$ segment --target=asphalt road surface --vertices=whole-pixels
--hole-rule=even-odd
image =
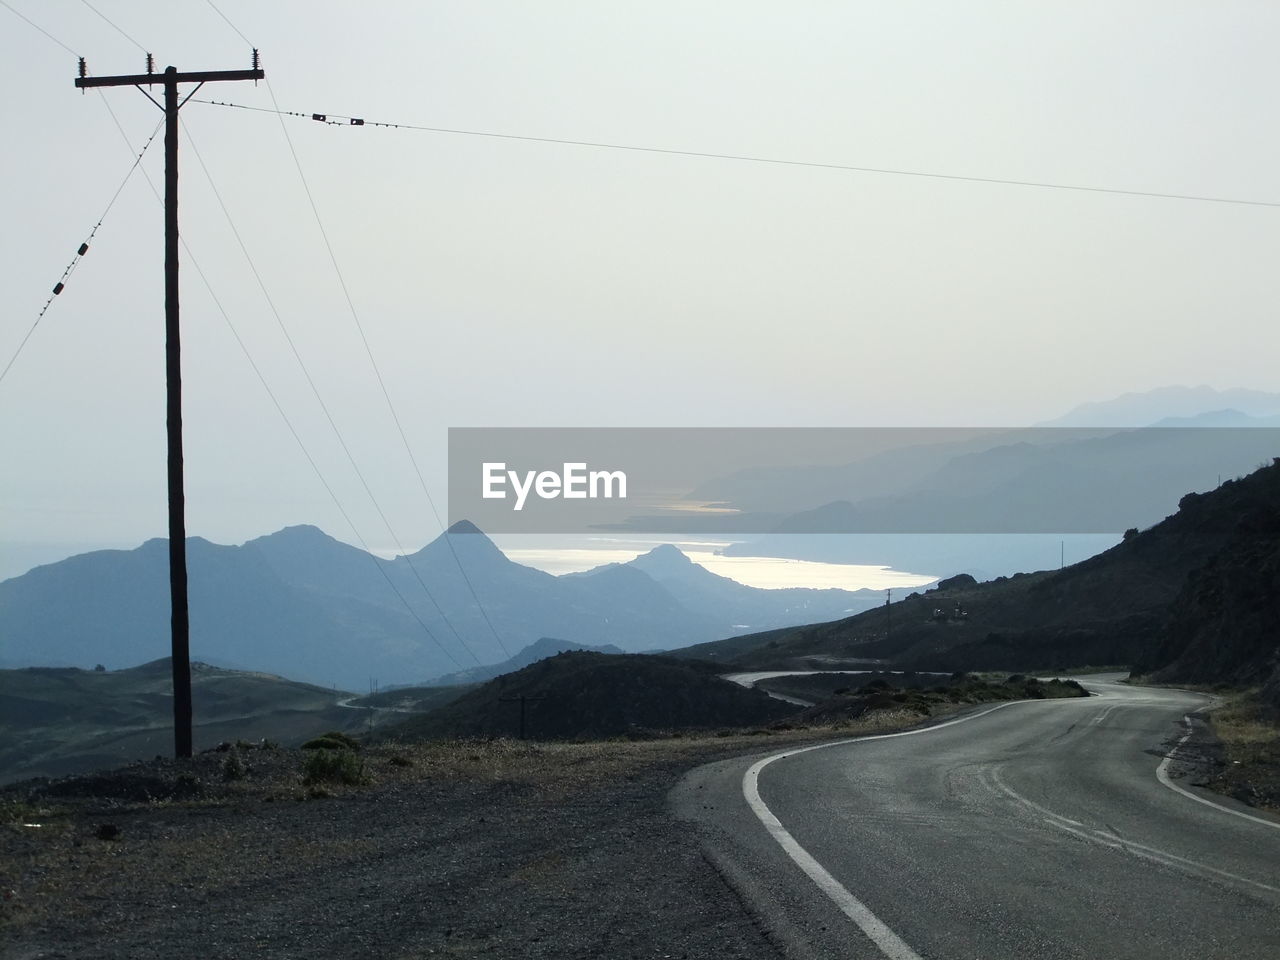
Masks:
[[[1194,769],[1166,757],[1193,754],[1195,721],[1183,719],[1207,702],[1202,695],[1087,678],[1095,697],[982,707],[920,732],[786,751],[704,766],[690,773],[671,795],[676,811],[699,824],[707,851],[787,954],[800,957],[935,958],[1121,958],[1280,959],[1280,820],[1192,786]]]

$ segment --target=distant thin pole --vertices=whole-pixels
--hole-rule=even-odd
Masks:
[[[531,696],[523,695],[508,697],[500,697],[500,702],[519,702],[520,706],[519,715],[519,739],[524,740],[526,736],[526,708],[528,702],[536,702],[548,699],[543,695],[535,696]]]

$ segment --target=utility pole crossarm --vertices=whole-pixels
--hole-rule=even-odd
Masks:
[[[166,83],[166,76],[163,72],[133,75],[106,77],[78,77],[74,82],[77,88],[162,84]],[[177,73],[173,76],[173,83],[199,82],[253,80],[265,79],[265,72],[259,69],[227,71],[209,71]]]

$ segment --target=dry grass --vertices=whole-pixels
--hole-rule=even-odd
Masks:
[[[1257,690],[1249,690],[1231,697],[1209,715],[1211,728],[1222,744],[1224,753],[1223,771],[1209,782],[1213,788],[1253,805],[1280,811],[1280,717],[1258,699]]]
[[[389,742],[370,748],[365,755],[374,778],[380,782],[411,782],[423,779],[502,782],[532,786],[545,796],[561,797],[606,780],[635,775],[650,767],[685,760],[695,765],[706,754],[813,742],[838,736],[856,736],[903,728],[921,722],[919,714],[905,710],[880,711],[850,723],[785,730],[760,729],[748,731],[735,730],[651,739],[572,742],[543,742],[506,739],[486,740],[446,740],[415,743]]]
[[[1214,732],[1225,745],[1249,747],[1280,742],[1280,726],[1266,716],[1256,700],[1256,691],[1250,691],[1230,700],[1212,713],[1211,722]]]

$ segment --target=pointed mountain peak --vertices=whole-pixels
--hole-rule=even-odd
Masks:
[[[685,575],[696,566],[692,560],[673,544],[662,544],[635,558],[627,564],[648,574],[656,579],[673,576]]]
[[[444,557],[451,554],[464,556],[475,560],[485,558],[506,560],[505,554],[472,522],[464,519],[453,524],[437,537],[428,543],[414,556],[434,554],[445,550]]]
[[[666,563],[676,562],[684,565],[693,564],[692,560],[677,547],[673,544],[661,544],[636,559],[649,559]]]

